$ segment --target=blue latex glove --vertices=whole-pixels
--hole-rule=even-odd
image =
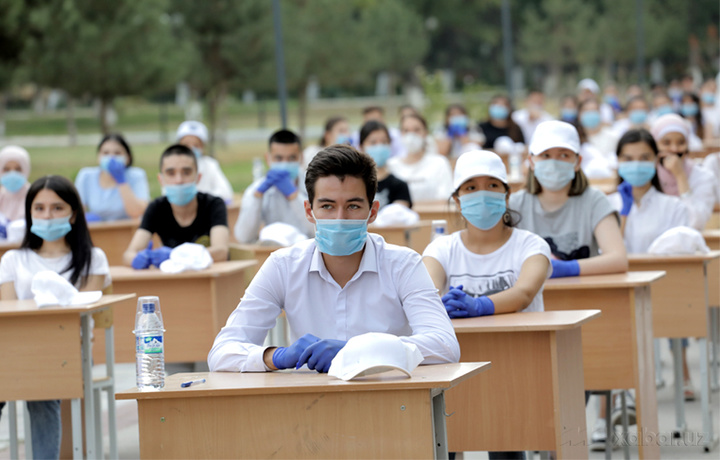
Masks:
[[[460,289],[454,288],[443,297],[443,303],[450,318],[457,318],[472,317],[492,315],[495,313],[495,307],[493,301],[486,296],[482,296],[477,298],[470,296]]]
[[[286,197],[288,197],[297,191],[297,188],[294,184],[290,177],[290,172],[283,170],[277,170],[275,175],[276,179],[274,184],[277,189]],[[272,169],[268,174],[273,171]]]
[[[90,212],[86,212],[88,213],[85,213],[86,222],[97,222],[102,221],[102,218],[98,214]]]
[[[580,275],[580,269],[579,264],[577,260],[572,260],[566,261],[553,259],[551,262],[552,264],[553,270],[552,274],[550,278],[568,277]]]
[[[166,246],[163,246],[150,252],[150,261],[152,265],[159,267],[161,263],[168,259],[172,250],[173,249]]]
[[[269,189],[274,186],[277,179],[277,171],[271,169],[268,172],[264,181],[260,184],[256,190],[257,193],[263,194]]]
[[[306,348],[300,357],[297,362],[296,368],[300,368],[306,363],[309,369],[312,369],[322,373],[327,373],[333,359],[336,355],[345,345],[346,341],[331,339],[323,339]]]
[[[279,369],[284,369],[296,367],[300,356],[309,346],[321,340],[319,338],[311,334],[306,334],[288,347],[280,347],[275,350],[272,357],[272,361],[274,366]]]
[[[7,237],[7,230],[5,225],[0,225],[0,238],[6,239]]]
[[[125,164],[121,161],[114,157],[109,160],[108,166],[108,171],[116,182],[118,185],[126,183],[126,176],[125,174],[126,168]]]
[[[631,209],[633,202],[632,186],[627,182],[623,181],[618,187],[618,191],[622,199],[622,207],[620,213],[621,216],[627,216]]]
[[[456,286],[458,287],[449,286],[449,290],[441,299],[444,305],[447,300],[456,299],[460,298],[466,295],[463,290],[463,285]]]
[[[149,268],[151,264],[151,255],[153,243],[151,239],[146,249],[139,251],[133,260],[131,265],[135,270],[145,269]]]

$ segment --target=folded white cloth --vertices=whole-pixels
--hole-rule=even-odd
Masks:
[[[416,224],[420,219],[418,213],[400,204],[392,203],[381,208],[373,225],[378,227],[399,226],[403,226]]]
[[[174,248],[173,248],[168,259],[162,262],[159,267],[161,271],[168,273],[178,273],[192,270],[196,271],[211,267],[213,260],[207,248],[199,244],[191,243],[184,243]]]
[[[684,226],[680,226],[669,229],[654,240],[648,248],[648,252],[652,254],[685,254],[706,253],[711,252],[701,233],[692,228]]]
[[[42,307],[52,305],[59,305],[64,306],[89,304],[98,301],[102,296],[102,291],[96,291],[80,292],[64,278],[54,271],[46,270],[35,274],[31,282],[31,291],[34,295],[34,299],[38,307]]]
[[[351,338],[347,343],[337,354],[332,362],[327,374],[347,381],[358,377],[375,374],[392,370],[399,370],[411,378],[411,373],[424,358],[417,345],[404,342],[398,337],[390,334],[382,333],[367,333]]]
[[[9,222],[6,229],[7,233],[7,241],[12,242],[21,242],[23,239],[26,232],[26,223],[24,219],[19,219],[14,221]]]
[[[260,230],[258,243],[262,245],[277,245],[287,247],[308,239],[308,237],[302,233],[295,227],[289,224],[282,222],[275,222],[264,227]]]

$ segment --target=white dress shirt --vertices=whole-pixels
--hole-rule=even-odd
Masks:
[[[290,330],[291,343],[308,333],[324,339],[344,340],[368,332],[382,332],[400,336],[403,341],[417,345],[424,358],[423,364],[458,362],[460,355],[459,345],[449,318],[419,254],[407,248],[386,244],[380,235],[369,234],[358,270],[344,288],[340,287],[327,270],[313,239],[273,252],[252,281],[240,303],[216,338],[208,357],[210,371],[259,372],[268,370],[263,361],[263,354],[266,348],[261,345],[281,311],[285,311]]]
[[[715,195],[718,179],[706,168],[694,163],[688,177],[689,193],[684,194],[681,198],[688,208],[690,215],[688,226],[700,231],[704,229],[712,214],[715,202]]]

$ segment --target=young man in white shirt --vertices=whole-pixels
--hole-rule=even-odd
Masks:
[[[304,204],[307,221],[316,225],[316,237],[273,253],[258,271],[236,309],[216,338],[208,357],[210,371],[257,372],[305,366],[326,373],[334,357],[349,338],[368,332],[383,332],[400,336],[402,340],[416,345],[424,356],[424,364],[457,362],[461,353],[450,321],[419,254],[407,248],[386,244],[380,235],[367,235],[367,225],[376,219],[379,203],[373,199],[377,187],[376,168],[371,158],[349,146],[335,145],[320,151],[309,164],[305,181],[308,197]],[[283,309],[290,327],[292,343],[289,347],[265,347],[261,345]]]

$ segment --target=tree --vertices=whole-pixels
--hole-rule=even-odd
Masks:
[[[25,36],[24,24],[26,20],[26,11],[22,0],[3,0],[0,4],[0,137],[4,136],[5,130],[5,111],[7,99],[7,91],[12,83],[17,70],[21,65],[21,57]]]

